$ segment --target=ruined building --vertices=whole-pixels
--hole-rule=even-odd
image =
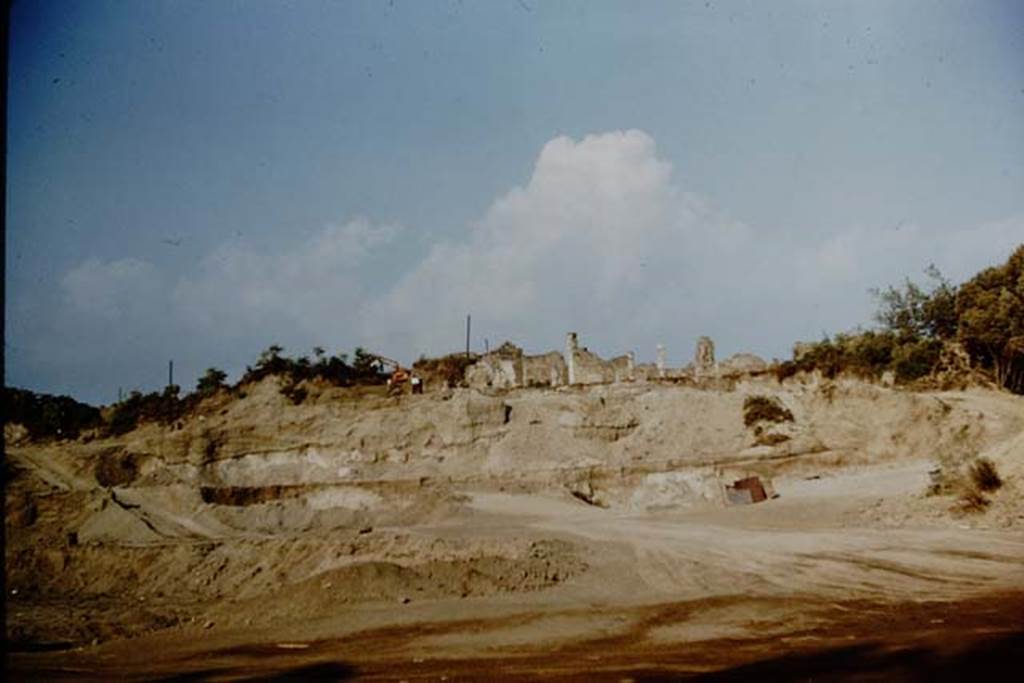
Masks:
[[[567,334],[564,353],[553,352],[539,355],[526,355],[521,348],[509,342],[483,355],[465,372],[468,385],[477,388],[489,387],[503,389],[537,386],[557,387],[561,386],[653,381],[661,379],[677,380],[733,377],[764,372],[768,365],[761,359],[751,354],[736,354],[720,364],[715,361],[714,344],[710,338],[703,336],[698,339],[693,363],[681,368],[667,367],[665,347],[659,343],[656,352],[656,363],[637,365],[632,351],[608,360],[601,359],[598,355],[579,345],[578,336],[574,331]]]
[[[629,381],[634,380],[634,354],[630,352],[606,361],[584,347],[579,347],[577,335],[574,331],[567,334],[565,353],[565,362],[567,367],[569,384],[593,384]]]

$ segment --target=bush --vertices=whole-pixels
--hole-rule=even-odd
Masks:
[[[748,427],[762,421],[777,423],[794,420],[792,413],[775,398],[762,396],[750,396],[745,399],[743,408],[744,412],[744,424]]]
[[[38,394],[27,390],[5,387],[3,395],[4,420],[7,423],[24,425],[32,439],[67,438],[73,439],[78,437],[82,430],[97,427],[103,423],[99,408],[79,402],[67,396],[54,396],[46,394]]]
[[[153,392],[145,395],[137,391],[131,392],[128,397],[115,405],[106,427],[107,436],[117,436],[130,432],[144,422],[151,421],[163,424],[169,424],[179,419],[195,405],[196,398],[190,396],[183,400],[178,397],[180,389],[177,385],[170,385],[162,392]]]
[[[468,356],[464,353],[456,353],[437,358],[428,358],[422,357],[413,364],[413,371],[431,385],[435,384],[450,387],[464,386],[466,369],[478,359],[473,356]]]
[[[969,475],[971,480],[978,490],[985,492],[990,492],[999,489],[1003,483],[999,475],[993,462],[987,458],[979,458],[969,467]]]
[[[777,380],[780,383],[789,378],[794,376],[799,370],[797,363],[793,361],[781,361],[783,362],[776,363],[773,369]]]
[[[227,377],[226,373],[216,368],[212,367],[206,370],[204,374],[197,382],[196,391],[199,395],[206,397],[214,394],[221,389],[226,387],[225,381]]]
[[[351,365],[345,353],[327,357],[321,347],[314,348],[315,362],[304,356],[294,359],[282,355],[284,348],[278,345],[272,345],[261,354],[254,368],[248,366],[239,384],[257,382],[269,376],[280,376],[293,383],[316,379],[335,386],[377,385],[386,383],[388,375],[381,372],[376,355],[367,351],[360,347],[355,350],[355,359]]]
[[[775,365],[776,378],[781,381],[801,371],[807,372],[818,371],[827,379],[833,379],[843,373],[870,379],[878,379],[885,371],[892,371],[899,382],[909,382],[929,375],[939,362],[944,344],[938,340],[912,337],[902,337],[891,331],[877,331],[861,331],[836,335],[834,340],[826,336],[821,342],[805,344],[800,357]]]
[[[915,341],[909,341],[895,348],[890,368],[891,367],[898,381],[906,382],[922,378],[930,374],[935,367],[940,357],[942,350],[942,343],[934,340],[923,339]]]

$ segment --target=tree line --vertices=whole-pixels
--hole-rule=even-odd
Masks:
[[[906,278],[904,284],[871,291],[879,304],[875,317],[879,328],[839,334],[803,346],[793,359],[775,365],[780,381],[800,371],[817,371],[830,378],[845,373],[874,378],[891,371],[898,382],[910,382],[933,374],[950,348],[961,347],[974,367],[988,372],[999,385],[1017,394],[1024,394],[1024,244],[1016,248],[1004,264],[987,268],[957,287],[932,266],[925,271],[931,285],[923,287]],[[5,422],[23,425],[33,439],[78,437],[83,430],[96,429],[107,435],[123,435],[147,420],[170,425],[193,411],[202,400],[225,390],[240,393],[242,387],[270,376],[283,377],[281,392],[297,405],[306,398],[303,382],[312,379],[334,386],[385,384],[387,378],[372,353],[358,347],[351,358],[345,353],[328,356],[322,347],[315,347],[311,356],[287,357],[282,346],[270,345],[233,385],[228,385],[226,372],[212,366],[199,378],[194,391],[182,396],[180,387],[170,384],[164,390],[145,394],[135,391],[104,411],[66,396],[53,396],[5,386],[3,397]],[[470,360],[455,355],[439,359],[420,359],[415,367],[447,373],[449,382],[460,380]]]
[[[3,397],[5,422],[24,425],[32,439],[78,438],[84,430],[95,429],[108,436],[116,436],[132,431],[143,422],[173,423],[194,411],[201,401],[222,391],[241,392],[241,388],[270,376],[284,377],[281,392],[296,404],[305,399],[305,391],[298,383],[308,380],[316,380],[334,386],[374,385],[386,383],[387,377],[375,362],[376,356],[360,347],[355,349],[351,362],[346,352],[328,356],[322,347],[313,348],[313,356],[287,357],[282,346],[272,345],[261,353],[254,365],[248,366],[239,381],[233,385],[227,384],[227,373],[215,367],[208,368],[198,380],[194,391],[182,396],[180,386],[172,384],[159,391],[147,393],[133,391],[105,410],[76,401],[70,397],[39,394],[23,389],[5,387]]]
[[[780,379],[802,371],[819,371],[828,378],[843,373],[876,377],[888,371],[900,382],[909,382],[933,374],[945,354],[958,345],[967,355],[972,366],[989,372],[1001,387],[1018,394],[1024,393],[1024,244],[1015,249],[1005,263],[985,269],[960,286],[954,286],[932,265],[925,272],[931,284],[925,288],[906,278],[903,285],[871,290],[879,305],[875,317],[879,329],[838,334],[816,343],[800,346],[793,359],[776,366]]]

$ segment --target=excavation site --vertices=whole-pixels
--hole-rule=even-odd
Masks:
[[[93,428],[73,440],[35,441],[17,424],[5,427],[7,625],[10,675],[21,680],[456,680],[460,679],[633,680],[763,678],[872,673],[883,678],[947,676],[1000,662],[1020,648],[1024,577],[1024,399],[989,385],[923,389],[801,371],[785,379],[750,354],[717,363],[710,340],[700,339],[693,364],[683,368],[634,364],[631,356],[605,361],[568,336],[566,352],[530,358],[510,344],[468,362],[455,358],[465,378],[448,387],[442,362],[412,370],[418,385],[340,387],[273,374],[210,392],[173,423],[143,422],[115,437]]]
[[[4,182],[2,412],[4,680],[16,682],[602,682],[983,683],[1024,679],[1024,298],[1024,0],[9,0],[4,4]]]

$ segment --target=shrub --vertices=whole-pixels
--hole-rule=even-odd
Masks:
[[[422,357],[413,364],[413,371],[431,385],[435,384],[451,387],[464,385],[465,374],[468,367],[477,361],[477,357],[468,356],[464,353],[456,353],[436,358],[428,358]]]
[[[130,432],[144,422],[152,421],[164,424],[169,424],[179,419],[194,406],[195,398],[189,397],[183,400],[178,397],[180,389],[177,385],[170,385],[162,392],[153,392],[145,395],[137,391],[131,392],[127,398],[114,406],[106,427],[107,436],[117,436]]]
[[[247,367],[240,384],[257,382],[269,376],[278,376],[295,383],[305,380],[318,379],[334,386],[370,385],[385,384],[388,375],[381,372],[376,355],[361,348],[356,349],[353,364],[348,363],[348,355],[343,353],[327,357],[321,347],[314,348],[315,362],[304,356],[294,359],[282,355],[284,348],[278,345],[272,345],[262,352],[254,367]]]
[[[978,490],[984,492],[989,492],[999,489],[1003,483],[997,471],[994,463],[987,458],[978,458],[970,467],[968,471],[971,480]]]
[[[894,352],[891,366],[898,381],[906,382],[921,378],[930,374],[940,358],[943,343],[933,340],[922,339],[922,340],[909,341],[897,347]]]
[[[784,407],[777,398],[763,396],[750,396],[745,399],[743,408],[744,412],[744,424],[749,427],[761,421],[777,423],[789,421],[793,421],[793,415],[788,409]]]
[[[82,430],[96,427],[102,424],[102,417],[98,408],[76,401],[67,396],[54,396],[46,394],[38,394],[27,390],[5,387],[3,394],[3,408],[5,422],[24,425],[32,439],[65,438],[77,438]]]
[[[773,369],[777,380],[780,383],[789,378],[794,376],[799,370],[797,363],[793,361],[781,361],[783,362],[776,363]]]
[[[201,396],[209,396],[214,394],[219,390],[226,387],[225,381],[227,377],[226,373],[216,368],[212,367],[206,370],[204,374],[197,382],[196,391]]]

